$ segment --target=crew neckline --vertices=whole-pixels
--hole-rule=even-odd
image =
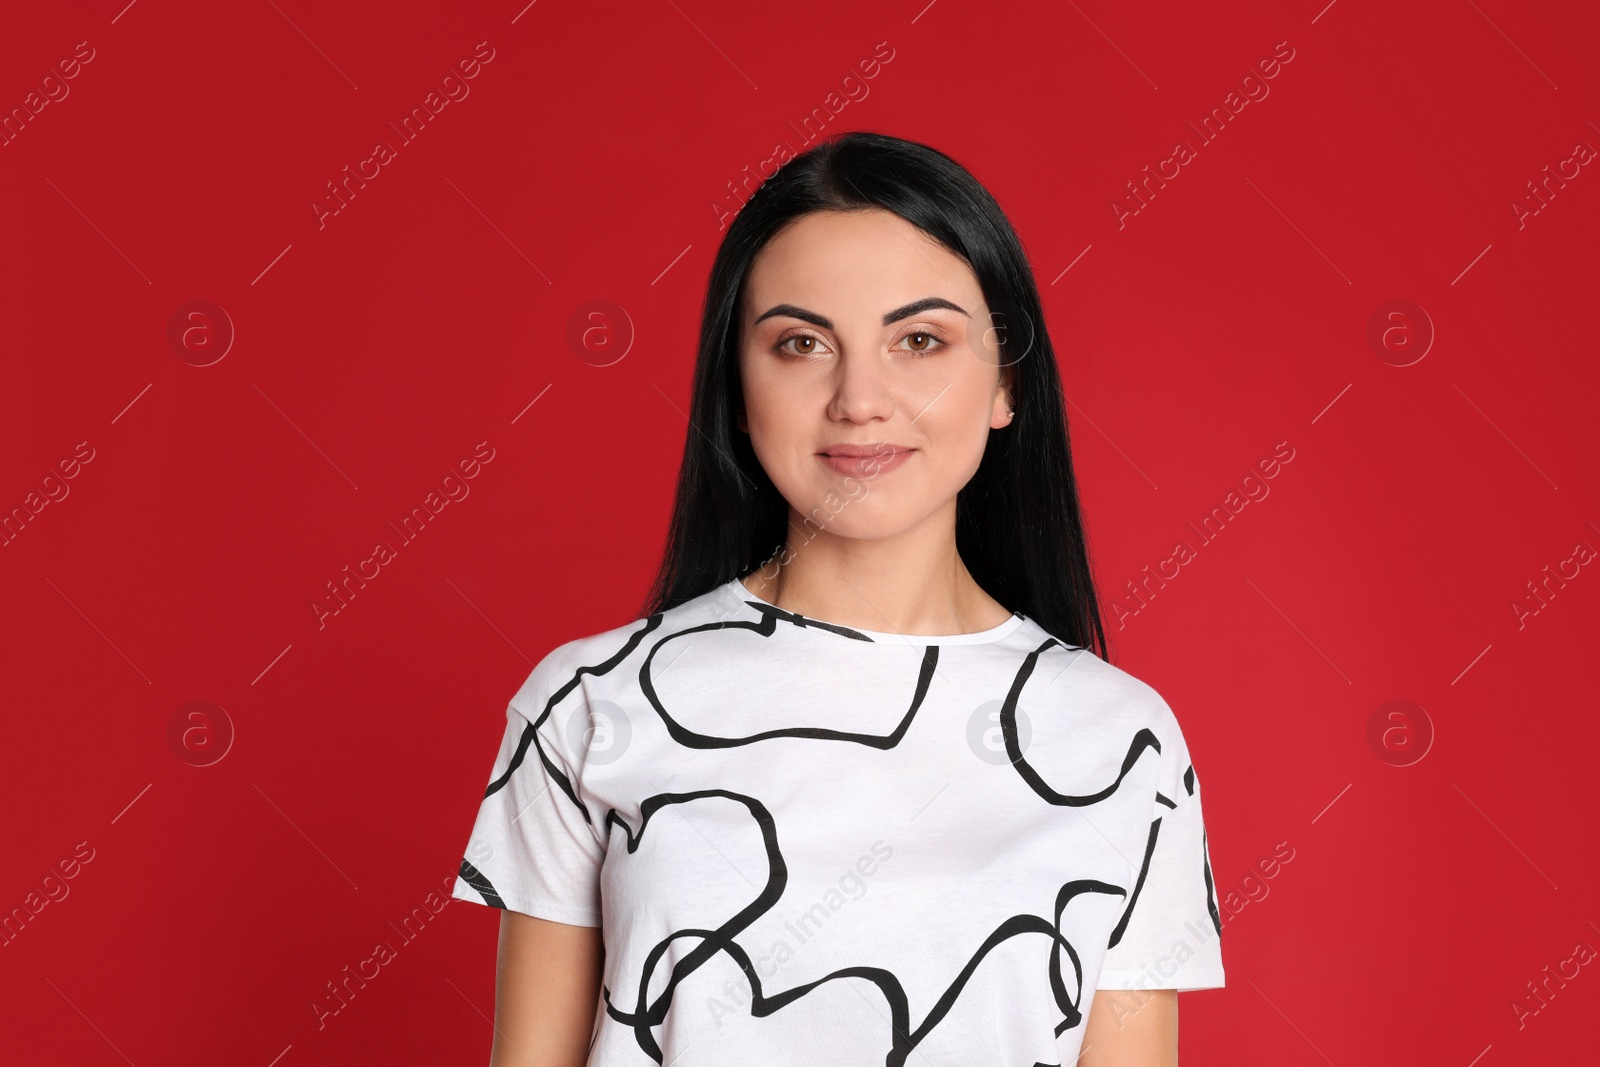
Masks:
[[[810,622],[852,631],[881,643],[919,645],[983,644],[999,641],[1017,630],[1025,620],[1025,616],[1014,610],[1006,620],[986,630],[964,633],[939,635],[909,634],[877,631],[805,616],[800,616]],[[792,615],[800,614],[779,607],[749,590],[738,576],[723,585],[724,590],[741,602],[755,602]]]

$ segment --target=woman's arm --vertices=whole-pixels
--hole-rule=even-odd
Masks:
[[[572,925],[543,919],[507,909],[502,913],[496,980],[495,1033],[489,1067],[584,1067],[587,1060],[598,1007],[604,950],[601,928]]]
[[[1101,989],[1094,992],[1077,1067],[1178,1067],[1178,1002],[1176,989],[1122,991]]]

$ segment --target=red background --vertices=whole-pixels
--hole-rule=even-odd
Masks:
[[[659,553],[683,441],[700,300],[732,192],[822,107],[826,133],[863,127],[926,141],[965,162],[1003,203],[1032,257],[1066,382],[1081,489],[1118,663],[1160,690],[1178,712],[1205,783],[1212,858],[1226,909],[1227,988],[1181,998],[1185,1064],[1543,1064],[1592,1057],[1600,962],[1535,1002],[1524,985],[1600,939],[1600,869],[1592,826],[1596,725],[1592,678],[1600,579],[1591,563],[1537,602],[1526,585],[1598,546],[1593,313],[1600,175],[1591,163],[1519,221],[1529,183],[1599,138],[1593,8],[1505,3],[1117,5],[631,3],[215,5],[112,1],[11,10],[0,43],[0,107],[10,114],[84,40],[94,57],[0,152],[6,213],[3,513],[23,507],[83,441],[94,457],[0,547],[0,593],[6,606],[3,910],[19,908],[84,841],[94,857],[0,949],[0,1025],[14,1058],[83,1064],[485,1063],[490,1042],[497,912],[452,904],[406,942],[394,927],[457,869],[513,690],[549,647],[635,619]],[[312,603],[485,440],[494,456],[412,544],[320,627]],[[454,101],[322,227],[312,204],[483,41],[494,54]],[[1282,42],[1294,55],[1211,144],[1190,129]],[[1295,456],[1210,544],[1192,531],[1282,441]],[[1420,306],[1437,335],[1421,360],[1415,344],[1369,345],[1368,320],[1391,299]],[[1421,725],[1369,745],[1368,719],[1391,699],[1419,705],[1436,735],[1421,762],[1395,767]],[[1111,203],[1182,138],[1198,155],[1121,226]],[[204,330],[173,348],[167,323],[193,299],[223,308],[237,335],[219,362]],[[568,346],[569,321],[588,300],[620,305],[610,362]],[[313,1003],[385,939],[398,956],[321,1026]],[[1118,629],[1115,602],[1182,539],[1197,555]],[[187,742],[170,740],[174,715],[197,699],[220,707]],[[1270,879],[1246,880],[1282,841],[1295,853]]]

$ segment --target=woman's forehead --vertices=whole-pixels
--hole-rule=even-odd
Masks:
[[[785,303],[807,308],[836,321],[874,319],[925,296],[940,296],[971,312],[980,288],[968,265],[960,258],[891,212],[825,213],[807,216],[781,231],[757,254],[744,290],[744,311],[747,322],[775,305]]]

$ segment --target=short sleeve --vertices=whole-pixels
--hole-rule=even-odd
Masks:
[[[565,701],[559,700],[542,672],[548,661],[539,665],[506,710],[507,724],[451,896],[568,924],[584,926],[601,926],[600,872],[605,853],[603,840],[590,820],[562,738],[561,723],[572,714],[571,700],[582,699],[582,690],[573,685]]]
[[[1130,901],[1113,933],[1101,968],[1099,989],[1174,989],[1181,991],[1224,987],[1225,979],[1221,950],[1221,920],[1217,904],[1198,778],[1179,730],[1168,709],[1168,729],[1160,732],[1163,743],[1163,772],[1157,788],[1145,850]]]

